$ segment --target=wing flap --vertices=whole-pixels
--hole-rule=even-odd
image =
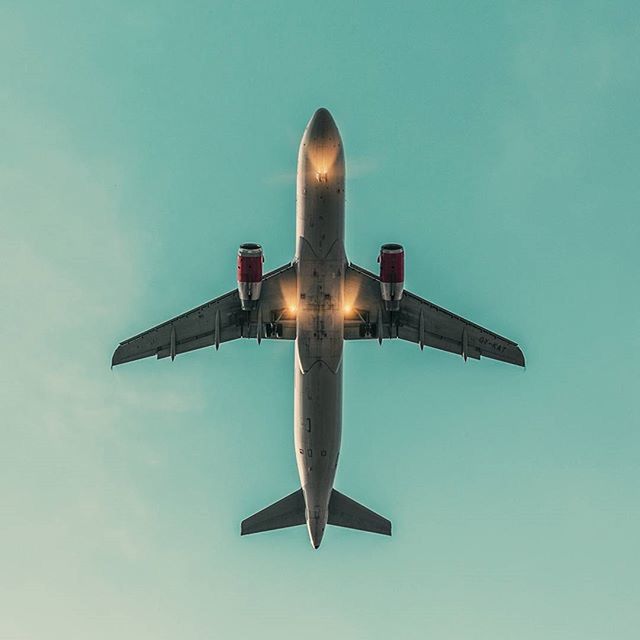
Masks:
[[[431,331],[424,330],[422,341],[423,345],[460,355],[461,353],[461,339],[456,339],[438,334]],[[398,327],[398,337],[409,342],[419,343],[419,328],[404,324]],[[480,359],[480,353],[475,347],[470,345],[467,351],[467,356],[474,359]]]

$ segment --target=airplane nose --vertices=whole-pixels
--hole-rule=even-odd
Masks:
[[[308,126],[308,134],[310,139],[314,140],[330,138],[336,136],[338,132],[336,124],[330,112],[325,108],[319,108],[314,114],[311,119]]]
[[[343,146],[338,128],[330,112],[325,108],[318,108],[309,121],[300,144],[298,162],[298,169],[299,175],[304,175],[308,185],[314,185],[322,189],[328,188],[329,184],[336,189],[336,193],[342,193],[345,172]]]

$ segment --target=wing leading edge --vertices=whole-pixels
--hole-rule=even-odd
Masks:
[[[347,269],[346,278],[346,299],[353,300],[353,313],[345,321],[345,339],[382,338],[398,338],[419,344],[421,348],[427,346],[462,355],[465,359],[487,357],[519,366],[525,366],[524,355],[516,343],[457,315],[406,290],[401,300],[399,312],[390,312],[383,309],[380,293],[380,282],[376,275],[351,263]]]
[[[238,291],[234,290],[120,343],[113,355],[112,366],[152,356],[159,358],[174,357],[179,354],[205,347],[214,346],[243,337],[251,337],[259,340],[268,338],[295,339],[295,319],[288,310],[287,299],[295,299],[296,283],[295,264],[288,264],[267,274],[264,277],[259,307],[251,312],[242,311]]]

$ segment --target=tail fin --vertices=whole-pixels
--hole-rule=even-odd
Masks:
[[[302,489],[300,489],[242,521],[241,526],[241,535],[245,535],[282,528],[305,524],[305,503]]]
[[[333,489],[329,503],[328,524],[386,535],[391,535],[391,522],[348,497]]]

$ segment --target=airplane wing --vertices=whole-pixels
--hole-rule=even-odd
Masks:
[[[112,366],[152,356],[159,358],[174,357],[178,354],[209,346],[218,347],[221,343],[244,337],[255,338],[259,341],[264,338],[295,339],[296,330],[295,318],[288,308],[286,300],[296,300],[296,273],[294,264],[289,264],[264,275],[259,307],[251,311],[242,311],[238,291],[234,290],[120,343],[112,357]]]
[[[525,365],[524,355],[516,343],[405,290],[400,303],[400,310],[394,312],[386,311],[382,303],[379,278],[374,274],[351,263],[347,269],[346,276],[345,299],[353,309],[345,317],[345,339],[398,338],[419,344],[421,348],[427,346],[462,355],[465,359],[486,357],[521,366]]]

